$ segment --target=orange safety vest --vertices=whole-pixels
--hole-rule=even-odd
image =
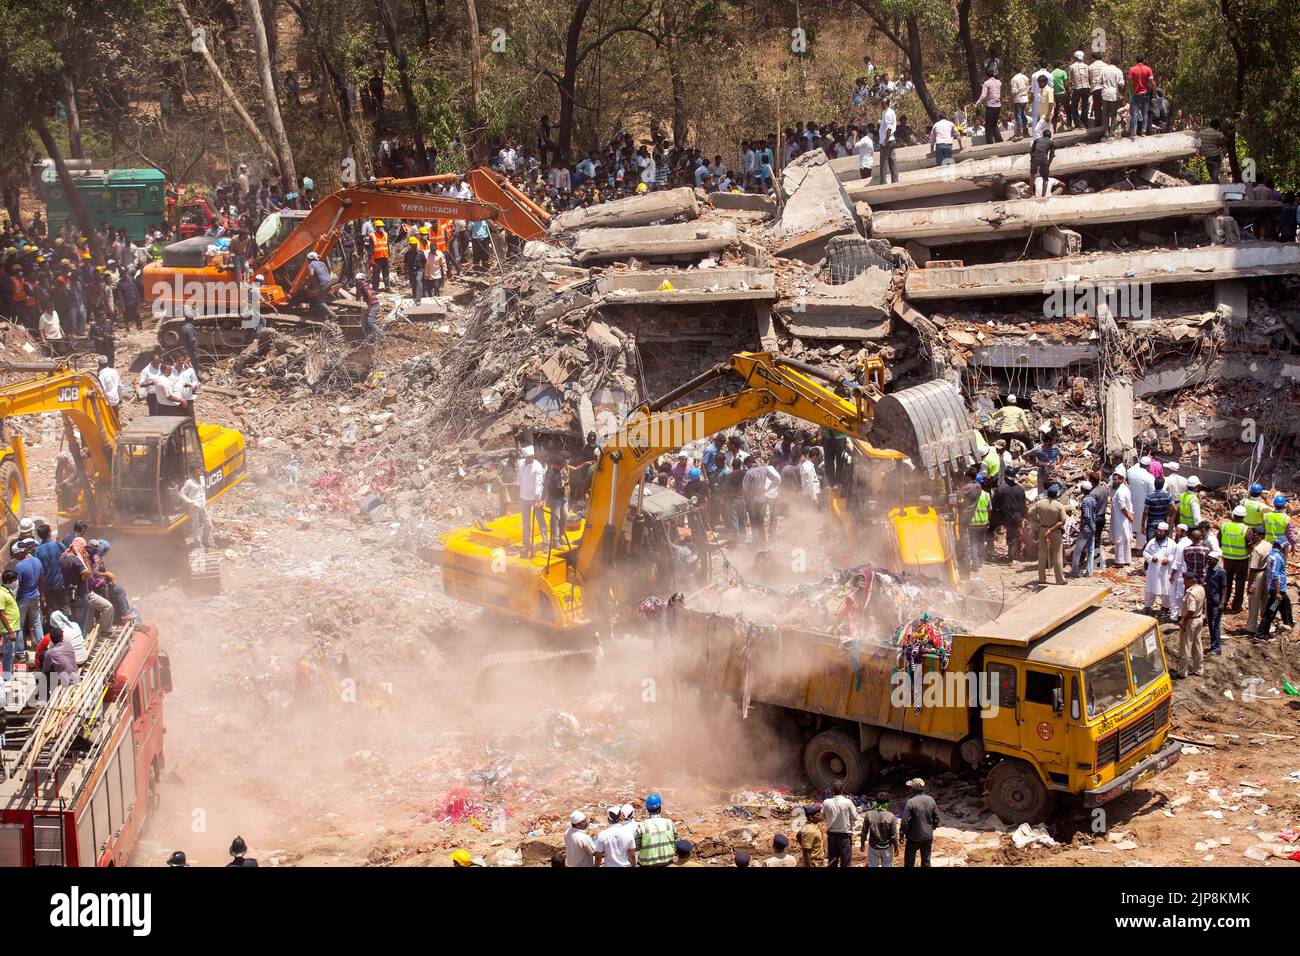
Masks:
[[[373,247],[372,260],[388,259],[388,237],[386,231],[377,228],[372,235]]]
[[[447,235],[446,226],[449,224],[444,220],[439,220],[437,223],[435,240],[437,249],[446,252],[447,248]]]
[[[427,253],[430,248],[430,239],[428,235],[422,234],[417,235],[418,240],[417,245],[421,251]]]

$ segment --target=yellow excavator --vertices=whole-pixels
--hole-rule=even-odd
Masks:
[[[67,523],[85,519],[92,533],[111,531],[135,537],[181,538],[189,520],[176,493],[197,466],[204,470],[209,502],[245,480],[245,441],[239,430],[213,424],[199,424],[190,417],[144,416],[123,427],[116,408],[108,402],[97,376],[54,363],[0,363],[0,373],[38,373],[0,388],[0,443],[0,490],[5,506],[5,529],[12,535],[23,516],[27,497],[26,451],[20,435],[10,433],[9,418],[58,411],[62,416],[65,441],[72,467],[56,474],[58,516]]]
[[[843,382],[814,367],[773,353],[741,353],[632,413],[622,428],[602,446],[595,465],[585,519],[570,522],[560,549],[541,547],[530,557],[525,555],[523,521],[518,512],[445,534],[442,560],[444,587],[449,595],[550,629],[579,631],[601,626],[615,615],[628,597],[616,572],[634,562],[637,534],[624,534],[625,521],[639,486],[644,507],[646,467],[662,454],[767,414],[782,413],[847,435],[870,457],[901,462],[904,458],[931,475],[962,471],[973,460],[975,441],[968,413],[955,386],[939,381],[885,395],[883,364],[872,362],[862,383]],[[669,407],[696,390],[728,375],[738,376],[742,384],[737,391],[676,408]],[[901,514],[899,522],[938,522],[932,509],[926,515]]]

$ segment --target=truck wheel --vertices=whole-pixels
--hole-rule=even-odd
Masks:
[[[870,784],[879,773],[879,757],[875,750],[865,752],[860,749],[857,737],[844,728],[835,728],[816,735],[805,746],[803,760],[805,771],[816,791],[832,787],[837,782],[843,783],[846,792],[857,793]]]
[[[158,341],[160,349],[164,352],[170,352],[181,348],[181,341],[178,322],[167,322],[158,329]]]
[[[992,812],[1008,825],[1017,826],[1022,823],[1039,823],[1047,819],[1054,809],[1055,797],[1031,766],[1020,760],[1004,760],[992,769],[986,780],[985,791],[986,800]]]
[[[25,508],[26,496],[26,488],[22,473],[16,462],[12,460],[7,460],[0,464],[0,493],[3,497],[4,509],[4,525],[7,533],[16,533]]]

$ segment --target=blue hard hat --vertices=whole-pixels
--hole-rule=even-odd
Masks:
[[[689,479],[694,480],[698,479],[702,476],[699,467],[693,467],[689,469],[688,475]]]
[[[1258,483],[1253,483],[1250,487],[1249,491],[1253,495],[1258,495],[1262,494],[1263,490],[1262,485]]]
[[[985,475],[977,475],[975,479],[977,483],[982,485],[985,480]]]
[[[1281,507],[1286,505],[1287,501],[1286,496],[1279,494],[1273,499],[1273,505],[1276,507]]]
[[[660,809],[662,804],[661,797],[657,794],[650,794],[645,801],[645,806],[647,811],[655,811]]]

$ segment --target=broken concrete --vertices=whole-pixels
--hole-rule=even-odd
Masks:
[[[717,268],[708,270],[680,271],[632,272],[606,275],[596,281],[596,293],[607,305],[679,305],[727,301],[761,300],[772,301],[777,298],[774,273],[770,270],[743,268]]]
[[[1249,293],[1247,284],[1241,280],[1216,281],[1214,291],[1217,311],[1224,321],[1242,325],[1247,322],[1249,310]]]
[[[1039,238],[1040,244],[1044,251],[1053,256],[1079,256],[1082,252],[1082,236],[1078,232],[1053,225],[1043,231]]]
[[[838,284],[817,283],[783,309],[783,316],[792,333],[801,338],[818,339],[881,339],[890,333],[890,317],[894,295],[891,288],[893,271],[869,266],[848,281]]]
[[[786,199],[779,218],[772,231],[775,237],[786,240],[776,251],[778,255],[802,259],[811,262],[820,258],[827,241],[834,236],[858,231],[858,219],[853,204],[831,169],[824,152],[815,150],[797,157],[782,172],[781,187]]]
[[[634,258],[650,259],[718,253],[738,243],[738,234],[735,222],[697,222],[621,228],[582,229],[576,233],[574,245],[575,258],[580,262]]]
[[[1207,216],[1203,221],[1207,238],[1212,243],[1225,245],[1240,242],[1241,238],[1239,223],[1230,215]]]
[[[709,194],[709,200],[715,208],[723,210],[733,210],[762,213],[769,216],[775,215],[778,207],[775,201],[770,196],[753,193],[717,192]]]
[[[1134,386],[1127,378],[1116,378],[1107,383],[1103,403],[1103,432],[1106,454],[1126,454],[1135,447],[1134,421]]]
[[[687,186],[674,189],[647,193],[567,211],[555,216],[551,225],[552,232],[566,232],[595,227],[626,227],[647,225],[681,219],[693,220],[699,217],[699,203],[694,190]]]
[[[1250,242],[1236,245],[1133,253],[916,270],[910,271],[906,279],[906,297],[913,301],[954,298],[981,298],[1011,295],[1043,295],[1050,287],[1081,283],[1102,284],[1167,283],[1190,282],[1300,274],[1300,245],[1289,243]]]
[[[922,200],[930,197],[957,193],[1005,180],[1027,180],[1029,176],[1029,155],[1016,155],[974,160],[900,174],[900,182],[869,186],[861,181],[847,183],[846,190],[851,199],[866,199],[875,210],[880,204]],[[1062,149],[1057,152],[1051,168],[1052,175],[1057,178],[1105,169],[1123,169],[1184,159],[1194,155],[1199,146],[1199,137],[1190,131],[1145,137],[1091,143]]]
[[[934,245],[950,242],[989,240],[1024,235],[1047,226],[1139,221],[1181,216],[1211,215],[1224,210],[1224,192],[1235,187],[1218,185],[1182,186],[1167,189],[1134,191],[1107,196],[1103,202],[1094,194],[1056,196],[972,205],[956,205],[924,209],[874,210],[871,224],[872,235],[887,237],[896,242],[915,240]]]

